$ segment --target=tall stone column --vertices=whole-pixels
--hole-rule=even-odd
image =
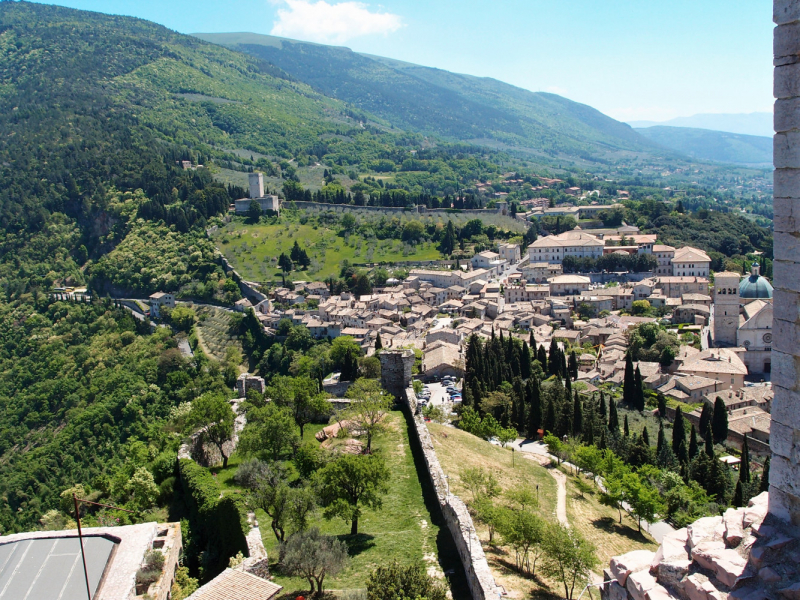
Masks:
[[[775,106],[774,123],[776,133],[774,139],[774,280],[774,339],[772,369],[772,379],[775,395],[773,403],[770,441],[773,454],[771,461],[769,502],[771,514],[800,526],[800,0],[774,0],[774,85]]]

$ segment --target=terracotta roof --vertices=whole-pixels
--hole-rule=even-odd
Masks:
[[[276,584],[246,572],[232,569],[226,569],[213,580],[200,588],[186,600],[269,600],[275,597],[284,588]]]

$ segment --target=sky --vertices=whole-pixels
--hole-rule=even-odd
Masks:
[[[616,119],[661,121],[701,113],[752,113],[772,110],[772,0],[384,0],[380,3],[329,0],[62,0],[56,4],[95,11],[135,16],[157,22],[179,32],[252,32],[349,47],[358,51],[476,76],[492,77],[532,91],[549,91],[594,107]]]

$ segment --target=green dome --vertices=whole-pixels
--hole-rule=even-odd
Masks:
[[[742,299],[771,299],[773,296],[773,287],[768,280],[761,276],[756,274],[752,274],[742,279],[739,288],[739,294]]]

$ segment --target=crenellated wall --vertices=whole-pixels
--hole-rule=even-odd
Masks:
[[[774,30],[774,124],[776,133],[774,139],[774,338],[772,362],[772,381],[774,388],[770,442],[773,454],[770,473],[769,511],[777,517],[800,526],[800,0],[774,0],[773,19],[777,26]]]

